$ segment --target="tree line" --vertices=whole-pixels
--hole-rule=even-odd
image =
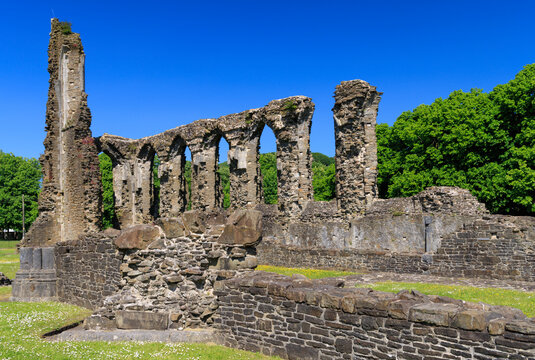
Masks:
[[[410,196],[431,186],[458,186],[469,190],[494,213],[535,216],[535,64],[526,65],[509,83],[496,86],[491,92],[486,93],[476,88],[466,92],[460,90],[452,92],[446,99],[438,98],[432,104],[419,106],[413,110],[402,113],[392,126],[380,123],[377,127],[378,157],[378,185],[380,197],[385,198]],[[0,230],[7,229],[22,230],[21,195],[25,193],[26,229],[37,216],[37,199],[41,182],[41,173],[39,163],[36,159],[28,159],[0,152]],[[335,159],[319,153],[314,153],[312,166],[314,197],[315,201],[329,201],[335,197]],[[259,159],[263,180],[264,199],[266,203],[277,204],[277,170],[275,153],[261,154]],[[114,223],[113,192],[111,160],[102,153],[100,159],[103,183],[103,197],[104,227],[109,227]],[[218,171],[224,196],[224,207],[230,206],[229,168],[226,162],[220,164]],[[191,186],[191,163],[187,161],[185,174],[189,190]],[[159,180],[157,176],[157,157],[154,168],[155,195],[159,196]]]

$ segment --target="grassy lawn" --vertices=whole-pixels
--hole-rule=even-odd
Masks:
[[[15,249],[20,240],[1,240],[0,243],[0,249]]]
[[[496,288],[480,288],[467,286],[418,283],[390,282],[380,282],[369,285],[364,284],[360,287],[367,287],[377,290],[396,293],[405,289],[411,290],[413,289],[429,295],[439,295],[471,302],[481,302],[492,305],[504,305],[520,309],[529,317],[535,316],[535,292],[526,292],[515,290],[511,290]]]
[[[16,246],[20,241],[0,241],[0,272],[4,273],[9,279],[13,280],[17,271],[18,271],[20,265],[19,260],[19,255],[16,251]],[[0,301],[7,301],[11,296],[11,286],[0,286]]]
[[[256,269],[258,271],[262,271],[276,273],[288,276],[295,274],[303,275],[311,279],[318,279],[330,277],[336,277],[356,274],[355,272],[339,271],[312,269],[290,268],[274,266],[263,265],[259,265]]]
[[[40,339],[39,335],[46,332],[84,318],[91,312],[87,309],[59,303],[0,303],[0,359],[91,359],[217,359],[257,359],[261,360],[274,359],[263,355],[236,350],[214,345],[203,344],[122,342],[53,342]]]

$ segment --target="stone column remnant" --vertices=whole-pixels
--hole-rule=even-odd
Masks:
[[[179,136],[172,137],[164,133],[153,141],[155,149],[160,160],[160,164],[158,170],[158,176],[160,180],[160,194],[159,213],[160,217],[176,217],[186,210],[187,200],[187,195],[186,180],[184,174],[186,159],[184,154],[186,145],[183,139]]]
[[[206,210],[221,207],[222,205],[222,195],[220,189],[219,177],[217,171],[219,156],[218,141],[220,137],[212,132],[202,137],[197,137],[190,141],[188,145],[190,149],[192,158],[191,181],[191,197],[192,209]]]
[[[230,176],[230,204],[231,208],[242,208],[253,207],[261,202],[262,198],[261,181],[261,177],[258,159],[258,154],[260,135],[259,113],[258,108],[244,112],[225,116],[219,119],[219,125],[229,143],[228,161]]]
[[[377,91],[375,87],[362,80],[343,81],[335,90],[335,104],[333,109],[335,130],[336,156],[336,195],[339,209],[342,213],[350,215],[362,214],[377,196],[377,146],[375,130],[378,107],[382,93]]]
[[[309,98],[302,96],[296,96],[272,101],[262,110],[265,123],[274,131],[277,143],[278,202],[280,211],[289,215],[298,214],[305,204],[313,198],[311,164],[310,140],[311,122],[315,106]]]
[[[47,134],[44,143],[45,151],[40,160],[43,171],[43,183],[39,201],[39,215],[26,236],[24,246],[39,246],[50,245],[60,241],[76,239],[83,234],[100,230],[101,212],[101,184],[98,154],[90,128],[91,116],[85,91],[84,67],[85,56],[79,34],[71,33],[70,27],[52,18],[48,52],[49,60],[48,70],[50,75],[45,127]]]

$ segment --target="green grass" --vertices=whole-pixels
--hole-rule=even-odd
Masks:
[[[18,241],[0,241],[0,272],[4,273],[9,279],[14,279],[15,275],[18,270],[20,265],[19,260],[19,255],[16,251],[15,247]]]
[[[19,255],[16,251],[16,245],[19,241],[0,241],[0,272],[4,273],[9,279],[13,280],[20,266],[19,259]],[[11,296],[11,286],[0,286],[0,301],[7,301]]]
[[[84,318],[91,312],[87,309],[59,303],[15,303],[0,303],[0,359],[91,359],[196,359],[200,360],[209,359],[213,360],[224,359],[250,360],[257,359],[261,360],[274,359],[263,355],[236,350],[214,345],[200,344],[166,343],[118,342],[53,342],[40,339],[38,335]]]
[[[484,288],[456,285],[449,285],[421,283],[389,282],[380,282],[368,285],[367,284],[359,285],[361,287],[367,287],[376,290],[396,293],[402,290],[416,290],[428,295],[439,295],[471,302],[481,302],[492,305],[504,305],[520,309],[529,317],[535,316],[535,292],[527,292],[497,288]]]
[[[20,241],[18,240],[1,240],[0,243],[0,249],[15,249],[17,245]]]
[[[290,276],[294,274],[300,274],[305,276],[311,279],[318,279],[330,277],[336,277],[356,274],[355,272],[339,271],[312,269],[290,268],[274,266],[263,265],[259,265],[256,269],[258,271],[262,271],[275,273]]]

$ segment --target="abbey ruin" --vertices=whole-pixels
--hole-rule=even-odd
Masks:
[[[85,306],[95,311],[83,324],[88,329],[167,329],[200,328],[214,330],[214,339],[225,345],[293,359],[359,359],[394,358],[492,359],[499,357],[521,359],[535,358],[535,322],[514,309],[463,302],[411,292],[389,294],[365,289],[345,288],[342,279],[312,280],[253,271],[260,264],[375,271],[535,282],[535,218],[492,215],[466,190],[450,187],[432,187],[410,198],[378,199],[377,170],[376,118],[382,93],[363,80],[344,81],[335,88],[333,109],[336,146],[336,199],[330,202],[313,202],[310,135],[314,105],[310,97],[296,96],[269,102],[266,106],[212,119],[202,119],[145,138],[131,139],[107,134],[94,138],[90,129],[91,117],[84,88],[84,52],[79,34],[65,32],[58,20],[53,18],[49,52],[50,85],[47,102],[45,152],[41,159],[44,177],[38,216],[20,249],[21,267],[13,284],[13,299],[25,301],[57,300]],[[277,146],[278,204],[264,205],[259,160],[260,137],[266,126],[274,132]],[[101,186],[98,153],[103,152],[112,159],[115,208],[119,228],[101,231]],[[231,208],[224,210],[218,168],[220,138],[228,142]],[[153,164],[155,153],[160,160],[159,174],[161,185],[159,197],[153,193]],[[191,152],[191,194],[187,189],[185,173],[187,147]]]

